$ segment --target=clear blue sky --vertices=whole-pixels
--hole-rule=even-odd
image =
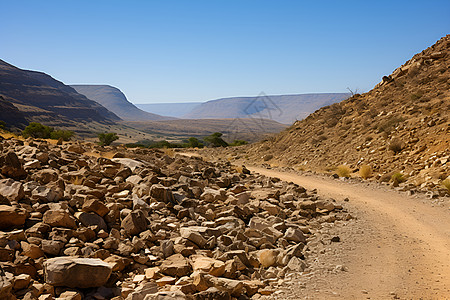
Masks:
[[[413,55],[431,45],[442,36],[450,33],[450,1],[267,1],[263,0],[191,1],[67,1],[40,1],[0,0],[0,58],[21,68],[43,71],[68,84],[109,84],[120,88],[133,103],[202,101],[229,96],[253,96],[263,92],[267,94],[282,94],[328,92],[345,92],[347,87],[367,92],[386,74],[390,73]]]

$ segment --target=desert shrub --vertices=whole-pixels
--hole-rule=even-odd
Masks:
[[[222,137],[223,134],[219,132],[218,132],[211,134],[211,135],[204,138],[204,141],[207,142],[209,146],[214,147],[227,147],[228,145],[228,143],[223,140]]]
[[[366,179],[372,176],[372,168],[368,165],[362,165],[360,168],[359,173],[361,178]]]
[[[396,154],[397,154],[401,152],[404,146],[402,142],[400,140],[396,139],[395,139],[391,141],[388,148]]]
[[[399,172],[394,172],[396,173],[392,174],[391,179],[393,183],[394,186],[399,186],[397,185],[406,181],[406,179],[405,175]]]
[[[336,168],[336,172],[339,177],[350,177],[351,170],[348,166],[344,165],[341,165]]]
[[[183,145],[183,147],[188,148],[203,148],[204,146],[204,144],[196,138],[194,137],[190,137]]]
[[[412,101],[416,101],[420,99],[423,95],[423,92],[420,91],[420,92],[412,94],[410,97]]]
[[[239,146],[248,144],[248,142],[244,140],[236,140],[234,141],[228,145],[232,146]]]
[[[175,155],[175,151],[171,148],[165,148],[167,147],[163,148],[163,153],[168,156],[170,157],[174,157]]]
[[[22,132],[23,137],[28,138],[28,137],[37,138],[50,138],[53,128],[36,122],[31,122]]]
[[[120,138],[117,135],[117,133],[109,132],[111,133],[102,133],[98,134],[99,144],[99,145],[103,146],[107,146],[109,145],[116,140]]]
[[[441,183],[444,188],[446,188],[449,193],[450,193],[450,179],[446,178],[448,179],[443,180]]]
[[[380,133],[384,133],[383,132],[389,135],[394,128],[400,123],[404,121],[404,118],[400,117],[396,117],[394,116],[382,122],[378,125],[378,130]]]
[[[53,139],[57,140],[61,139],[65,141],[69,141],[74,135],[74,132],[69,130],[55,130],[50,133],[50,138]]]

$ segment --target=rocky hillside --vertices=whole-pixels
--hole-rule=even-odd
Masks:
[[[280,95],[263,95],[256,97],[240,97],[226,98],[208,101],[196,107],[191,111],[183,116],[183,118],[200,119],[240,118],[270,119],[281,123],[290,125],[297,120],[301,120],[313,112],[321,107],[335,103],[347,98],[350,94],[342,93],[323,93],[319,94]]]
[[[308,252],[308,241],[320,230],[321,225],[352,218],[331,200],[323,199],[299,186],[274,179],[250,174],[245,167],[234,168],[228,163],[213,164],[194,157],[176,156],[146,149],[128,150],[78,142],[59,145],[53,145],[41,140],[25,140],[7,139],[0,142],[0,299],[7,299],[162,299],[246,299],[274,293],[280,278],[287,278],[304,270],[304,259]],[[330,238],[320,243],[331,243]]]
[[[95,101],[114,113],[124,120],[133,121],[165,120],[169,120],[173,118],[143,111],[127,100],[126,96],[117,88],[107,85],[71,85],[77,92],[85,96],[89,99]]]
[[[34,71],[22,70],[5,62],[0,59],[0,94],[4,100],[12,104],[21,113],[18,118],[24,117],[28,122],[32,121],[41,122],[47,125],[62,127],[73,126],[80,122],[89,122],[94,121],[102,123],[113,123],[111,122],[121,119],[99,104],[78,93],[72,88],[44,73]],[[15,126],[18,125],[17,121],[7,125]]]
[[[334,172],[337,165],[346,164],[356,174],[362,165],[369,165],[373,171],[374,179],[389,180],[393,172],[401,172],[407,180],[405,184],[428,188],[438,186],[440,181],[450,175],[450,34],[441,39],[434,45],[417,54],[390,75],[383,77],[382,82],[369,92],[361,95],[356,95],[345,101],[322,108],[271,139],[251,146],[244,150],[235,151],[235,155],[263,163],[288,166],[303,169]]]

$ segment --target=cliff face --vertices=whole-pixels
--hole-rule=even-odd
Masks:
[[[77,92],[87,97],[87,98],[95,101],[114,113],[124,120],[132,121],[167,120],[174,119],[174,118],[146,112],[140,109],[127,100],[126,96],[117,88],[106,85],[71,85]]]
[[[27,121],[35,121],[44,123],[48,125],[64,127],[69,124],[75,125],[79,122],[89,122],[94,121],[102,123],[111,123],[120,119],[119,117],[99,104],[78,93],[72,88],[44,73],[40,72],[24,70],[18,68],[0,60],[0,93],[5,101],[13,105]]]

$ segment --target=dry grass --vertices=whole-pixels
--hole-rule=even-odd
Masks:
[[[163,153],[168,156],[170,157],[174,157],[175,156],[175,152],[174,149],[165,147],[165,148],[162,149]]]
[[[372,168],[368,165],[362,165],[360,168],[359,173],[360,177],[364,179],[368,179],[369,178],[372,176]]]
[[[450,193],[450,179],[446,178],[448,179],[443,180],[441,183],[444,188],[446,188],[449,193]]]
[[[351,169],[347,166],[345,165],[341,165],[336,168],[336,172],[339,177],[346,177],[346,178],[350,177],[351,171]]]

